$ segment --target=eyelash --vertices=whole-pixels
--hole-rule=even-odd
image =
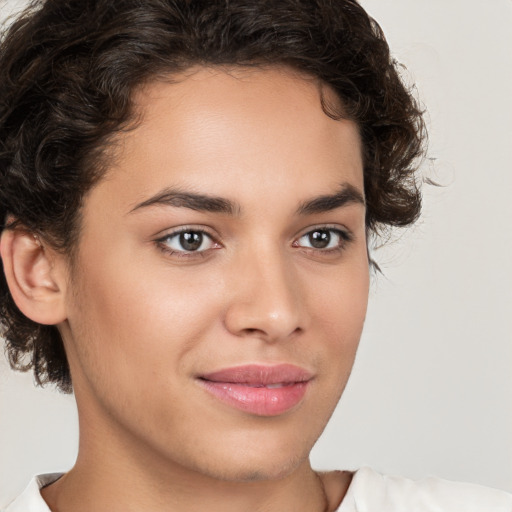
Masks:
[[[347,244],[353,241],[353,236],[351,232],[347,230],[343,230],[338,227],[322,226],[308,230],[295,241],[292,244],[293,247],[301,247],[298,243],[298,241],[305,237],[311,236],[315,233],[326,232],[330,234],[329,243],[334,233],[339,238],[338,242],[334,247],[326,248],[303,247],[303,249],[309,250],[323,255],[339,253],[346,249]]]
[[[220,248],[220,243],[216,241],[214,237],[204,229],[199,228],[183,227],[160,238],[155,241],[159,249],[163,252],[171,256],[181,258],[190,258],[199,257],[203,258],[207,256],[211,249]],[[324,255],[337,253],[341,253],[346,247],[346,245],[353,241],[353,236],[351,232],[347,230],[343,230],[338,227],[320,226],[309,230],[300,236],[292,243],[292,247],[301,248],[298,241],[305,237],[310,236],[316,232],[328,232],[332,238],[332,233],[340,238],[335,247],[325,248],[301,247],[306,251]],[[186,251],[188,250],[178,250],[170,249],[168,244],[169,240],[174,239],[185,233],[198,234],[209,239],[211,244],[219,246],[217,247],[212,247],[200,251],[196,250]],[[203,238],[201,245],[205,242]]]
[[[211,243],[220,245],[215,240],[213,236],[203,229],[197,228],[184,227],[165,235],[161,238],[156,240],[157,245],[161,251],[169,255],[180,258],[206,257],[210,249],[199,251],[174,250],[169,248],[168,243],[170,239],[174,239],[185,233],[190,233],[199,234],[211,240]]]

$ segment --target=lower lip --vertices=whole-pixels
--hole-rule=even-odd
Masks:
[[[208,380],[199,380],[206,390],[223,402],[238,409],[255,415],[264,416],[276,416],[285,413],[300,403],[306,393],[308,382],[299,382],[277,388],[257,387],[252,387],[246,384],[206,381]]]

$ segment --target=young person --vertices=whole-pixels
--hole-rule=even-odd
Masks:
[[[310,450],[326,424],[349,378],[365,316],[369,277],[368,238],[384,227],[410,225],[420,213],[420,195],[414,175],[423,150],[424,130],[420,109],[400,80],[381,31],[355,1],[317,1],[51,0],[38,3],[13,25],[2,44],[0,60],[0,217],[3,223],[0,249],[3,267],[1,315],[8,354],[13,368],[33,369],[37,380],[75,393],[80,419],[80,448],[76,464],[67,474],[38,476],[6,511],[158,510],[165,511],[309,511],[404,510],[430,511],[511,510],[512,497],[499,491],[433,479],[417,483],[384,477],[369,469],[316,473],[308,462]]]

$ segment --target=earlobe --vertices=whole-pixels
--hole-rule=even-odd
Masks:
[[[7,282],[12,296],[17,306],[25,316],[38,323],[48,325],[57,325],[66,319],[64,299],[65,283],[56,267],[55,253],[46,247],[36,236],[29,232],[21,229],[7,229],[2,233],[0,245],[0,252]]]

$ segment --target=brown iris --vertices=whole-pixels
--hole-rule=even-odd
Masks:
[[[184,232],[180,234],[179,241],[182,248],[187,251],[195,251],[201,247],[203,240],[203,234],[199,232],[189,231],[191,232]]]

